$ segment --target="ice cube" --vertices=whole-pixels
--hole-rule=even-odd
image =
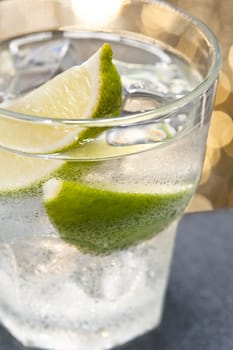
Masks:
[[[112,258],[108,265],[106,264],[102,278],[102,289],[104,298],[110,301],[118,300],[122,297],[132,293],[132,290],[137,283],[139,278],[143,284],[143,276],[145,267],[143,262],[135,256],[129,251],[122,253],[116,254],[116,258]]]
[[[31,68],[40,67],[50,67],[54,70],[58,69],[60,63],[66,54],[69,48],[69,40],[65,39],[52,39],[48,42],[42,42],[43,36],[30,36],[17,39],[11,41],[10,46],[9,44],[10,51],[14,60],[15,66],[18,70],[27,70]],[[31,44],[29,48],[28,44]]]
[[[83,63],[83,59],[81,58],[80,51],[80,46],[72,41],[69,41],[69,47],[66,54],[60,62],[60,70],[63,71],[64,71],[75,65],[79,65],[79,64]]]
[[[116,64],[121,75],[123,86],[123,112],[129,113],[142,112],[154,109],[158,107],[169,100],[171,100],[173,96],[170,94],[169,87],[165,83],[161,81],[156,70],[156,64],[135,64],[127,63],[119,61],[115,61]]]
[[[127,63],[120,61],[115,61],[116,64],[121,75],[123,86],[123,111],[127,113],[143,112],[154,109],[162,105],[173,101],[183,96],[192,89],[181,69],[170,62],[156,62],[153,64],[143,64]]]
[[[8,92],[9,87],[13,78],[15,77],[16,72],[12,58],[10,54],[7,50],[3,50],[0,54],[0,103],[1,103],[11,98],[10,94]]]
[[[102,293],[101,288],[101,284],[103,273],[104,262],[97,255],[96,257],[88,254],[78,254],[76,257],[76,268],[73,272],[73,279],[79,287],[86,295],[96,299],[100,298]]]
[[[167,123],[153,122],[149,122],[151,123],[147,123],[139,125],[123,127],[118,127],[111,129],[106,133],[107,143],[113,146],[125,146],[139,144],[143,144],[163,142],[172,138],[176,135],[176,130],[172,126]]]
[[[131,113],[144,112],[155,109],[161,105],[161,97],[159,96],[158,95],[155,99],[153,95],[149,94],[147,95],[149,96],[145,96],[145,92],[143,93],[139,91],[138,91],[134,93],[124,90],[125,93],[123,99],[123,111],[127,113]]]
[[[177,97],[181,97],[188,93],[190,91],[190,87],[189,83],[185,80],[184,79],[176,78],[177,79],[173,79],[171,86],[171,90]]]
[[[0,238],[6,243],[12,242],[12,240],[21,242],[22,238],[22,234],[26,240],[33,236],[54,235],[54,231],[53,227],[50,223],[45,211],[40,202],[39,198],[34,198],[29,196],[24,198],[23,201],[24,205],[22,207],[22,197],[17,198],[12,196],[1,201],[0,206],[0,224],[1,228],[0,233]]]
[[[170,85],[171,81],[175,78],[179,77],[182,75],[183,77],[183,72],[176,64],[169,62],[157,62],[154,68],[157,76],[159,80],[160,81],[167,85]]]
[[[29,41],[28,37],[12,40],[9,46],[15,67],[16,72],[14,78],[9,86],[8,93],[17,96],[33,89],[50,79],[59,72],[60,66],[69,49],[69,41],[66,39],[53,40],[43,43],[40,37],[36,38],[38,41],[33,43]],[[29,42],[31,44],[30,49],[28,46]]]
[[[14,253],[10,245],[0,242],[0,274],[1,288],[0,303],[10,308],[15,310],[19,309],[20,305],[20,294],[19,289],[18,276],[17,263],[15,258]]]
[[[9,51],[7,49],[0,53],[0,103],[10,99],[12,99],[33,89],[39,86],[59,73],[60,73],[74,65],[81,63],[78,45],[74,45],[68,38],[63,38],[59,39],[53,38],[51,33],[40,33],[12,40],[9,44]]]
[[[76,251],[76,249],[68,245],[57,237],[51,237],[40,235],[42,236],[28,238],[25,240],[15,240],[13,245],[16,258],[18,265],[19,275],[26,281],[33,283],[43,283],[52,279],[58,279],[69,275],[75,267],[75,262],[74,258]]]

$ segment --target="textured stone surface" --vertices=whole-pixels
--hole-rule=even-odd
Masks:
[[[186,215],[180,224],[172,266],[171,276],[168,287],[163,319],[160,328],[114,350],[229,350],[233,349],[233,276],[232,272],[233,266],[233,211],[212,212]],[[10,337],[2,328],[0,334],[0,350],[27,350]]]

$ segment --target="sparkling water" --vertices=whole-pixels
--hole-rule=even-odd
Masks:
[[[97,256],[85,253],[63,241],[47,216],[42,203],[41,192],[22,195],[1,196],[0,209],[0,283],[1,287],[0,306],[0,316],[3,324],[25,345],[58,350],[91,350],[109,349],[159,325],[178,218],[162,232],[151,239],[121,251],[117,251],[105,256]],[[183,59],[159,46],[132,38],[106,33],[81,33],[71,32],[57,33],[45,32],[14,39],[2,45],[0,53],[0,94],[1,102],[5,103],[35,88],[54,76],[75,64],[80,64],[95,52],[103,42],[110,42],[113,48],[115,62],[121,75],[123,84],[123,114],[129,115],[135,112],[148,111],[178,99],[194,89],[199,84],[201,78],[195,69]],[[169,129],[169,136],[164,130],[164,122],[146,123],[142,128],[130,127],[130,137],[127,128],[114,128],[104,134],[105,146],[109,149],[103,158],[108,158],[109,150],[127,147],[123,157],[111,150],[119,158],[107,160],[85,175],[82,180],[90,185],[122,192],[165,193],[174,193],[185,190],[192,194],[199,179],[203,155],[200,150],[205,142],[207,126],[203,120],[203,112],[199,102],[194,101],[192,105],[181,108],[180,112],[167,116],[166,125]],[[146,147],[146,152],[138,152],[138,145]],[[127,152],[136,154],[127,157]],[[200,119],[198,124],[193,116]]]

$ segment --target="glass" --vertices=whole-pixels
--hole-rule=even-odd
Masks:
[[[17,0],[9,0],[0,2],[0,37],[1,43],[0,96],[3,103],[0,111],[1,181],[0,221],[1,225],[0,242],[0,316],[2,324],[24,345],[46,349],[65,350],[108,349],[125,342],[157,326],[160,322],[177,225],[199,181],[205,150],[205,145],[220,67],[220,49],[212,33],[198,20],[162,2],[150,1],[113,1],[110,8],[106,3],[100,10],[95,8],[101,2],[28,0],[21,9]],[[7,109],[7,103],[74,64],[82,63],[107,40],[112,46],[115,60],[124,84],[122,114],[115,118],[89,120],[65,119],[22,114]],[[96,136],[85,140],[76,147],[56,152],[45,152],[45,134],[49,127],[51,131],[62,130],[68,134],[79,127],[86,128]],[[55,186],[59,183],[66,184],[63,196],[49,212],[43,197],[49,185]],[[29,147],[30,136],[37,131],[41,136],[34,147]],[[83,202],[81,219],[76,218],[77,210],[75,204]],[[65,214],[68,221],[67,227],[63,225]]]

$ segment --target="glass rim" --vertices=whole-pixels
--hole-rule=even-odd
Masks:
[[[0,113],[4,116],[14,119],[42,124],[50,124],[75,125],[91,127],[97,127],[123,125],[148,121],[153,118],[153,119],[169,115],[171,113],[189,103],[201,95],[211,87],[218,77],[221,68],[222,60],[221,49],[218,41],[215,35],[212,31],[203,21],[180,8],[174,5],[166,3],[160,0],[142,0],[148,3],[161,5],[160,6],[169,8],[186,18],[199,28],[213,49],[213,60],[208,73],[196,87],[185,95],[178,99],[161,106],[149,111],[132,113],[129,115],[118,116],[114,117],[90,119],[73,119],[51,118],[47,116],[37,116],[23,113],[15,112],[5,108],[0,108]]]

